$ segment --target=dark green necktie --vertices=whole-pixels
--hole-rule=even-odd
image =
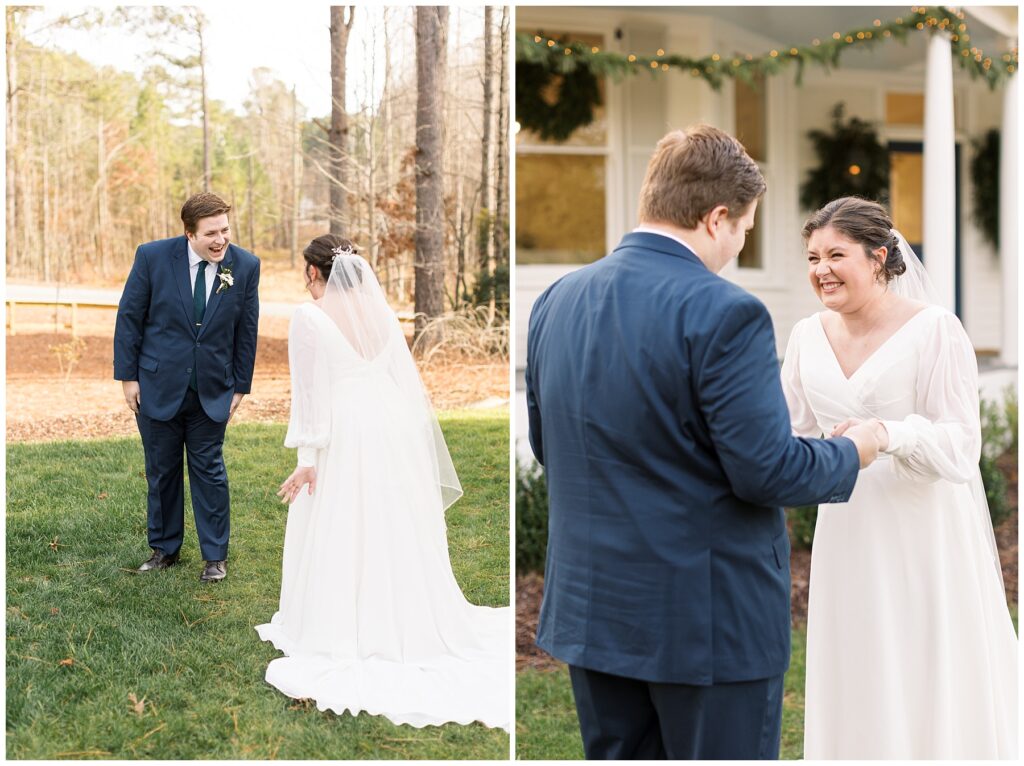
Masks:
[[[202,260],[198,268],[196,276],[194,292],[194,317],[197,334],[201,327],[206,307],[206,281],[205,277],[207,262]],[[194,361],[189,383],[191,389],[197,391],[197,361],[194,348]]]

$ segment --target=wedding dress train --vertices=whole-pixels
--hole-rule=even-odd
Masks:
[[[311,497],[304,488],[290,507],[284,545],[280,607],[269,623],[257,627],[260,636],[287,655],[269,663],[265,680],[290,697],[314,699],[319,709],[383,715],[395,723],[420,726],[479,721],[490,727],[510,728],[511,609],[476,606],[465,600],[449,561],[444,510],[461,493],[440,434],[394,314],[385,305],[356,317],[339,309],[338,301],[353,301],[353,289],[379,289],[365,260],[344,256],[350,276],[339,280],[338,258],[322,305],[304,304],[295,311],[289,334],[294,406],[285,445],[300,448],[300,461],[315,462],[318,486]]]

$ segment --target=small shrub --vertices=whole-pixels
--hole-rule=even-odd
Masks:
[[[1018,399],[1015,387],[1009,384],[1004,390],[1005,402],[1005,415],[1006,425],[1009,432],[1009,442],[1008,451],[1016,455],[1018,451]]]
[[[791,545],[797,549],[810,550],[812,545],[818,509],[816,505],[787,508],[787,516],[790,522]]]
[[[980,463],[980,468],[991,519],[993,527],[997,527],[1010,515],[1010,509],[1007,497],[1008,483],[1003,473],[997,464],[995,459],[989,458],[983,453]]]
[[[413,353],[426,364],[436,355],[452,353],[468,358],[479,359],[496,358],[502,360],[509,359],[509,324],[507,318],[499,314],[492,317],[487,306],[465,306],[425,322],[412,348]]]
[[[548,536],[548,495],[545,475],[542,467],[537,464],[530,464],[526,466],[517,465],[516,491],[516,569],[518,573],[533,572],[543,573],[544,569]]]
[[[982,447],[979,465],[993,526],[997,526],[1009,516],[1011,510],[1008,499],[1008,483],[1005,476],[998,466],[997,461],[1010,449],[1016,450],[1017,439],[1016,430],[1016,417],[1017,403],[1015,394],[1009,391],[1002,407],[985,399],[981,400],[980,414],[982,437]]]

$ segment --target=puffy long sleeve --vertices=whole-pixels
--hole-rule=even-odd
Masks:
[[[316,464],[316,450],[328,447],[331,431],[330,382],[327,362],[321,344],[320,332],[309,312],[319,310],[314,307],[303,305],[294,313],[289,330],[289,360],[291,383],[291,407],[289,424],[284,446],[298,449],[298,466],[312,466]]]
[[[911,480],[929,482],[941,479],[962,483],[972,480],[977,473],[981,449],[981,437],[977,363],[972,345],[959,320],[952,314],[946,314],[939,319],[927,336],[919,358],[916,413],[900,421],[883,421],[891,442],[885,451],[893,456],[896,474]]]
[[[819,437],[823,434],[804,391],[800,377],[799,360],[799,352],[802,336],[806,329],[807,318],[797,323],[790,335],[781,371],[781,382],[792,425],[794,435],[804,437]],[[810,318],[814,321],[819,321],[814,317]]]

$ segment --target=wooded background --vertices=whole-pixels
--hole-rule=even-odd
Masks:
[[[509,8],[392,7],[372,21],[360,7],[323,8],[332,33],[310,29],[310,44],[331,45],[332,114],[314,115],[296,98],[294,85],[278,80],[270,67],[254,69],[242,111],[207,97],[207,21],[199,7],[135,7],[84,13],[43,22],[38,8],[6,8],[7,114],[7,195],[6,260],[8,277],[79,284],[116,280],[129,270],[138,243],[180,234],[179,208],[190,194],[209,188],[231,203],[232,240],[262,257],[301,259],[301,250],[312,237],[333,230],[351,238],[374,267],[397,309],[411,304],[427,318],[465,307],[488,306],[491,321],[507,321],[509,258],[508,216]],[[152,55],[142,75],[93,65],[76,54],[31,43],[38,22],[84,28],[104,25],[151,46]],[[373,24],[372,36],[384,39],[385,58],[361,67],[362,76],[383,84],[380,97],[346,104],[346,58],[373,54],[371,50],[348,50],[349,32],[361,23]],[[472,14],[484,16],[484,35],[467,42],[462,33]],[[394,62],[392,51],[416,51]]]

